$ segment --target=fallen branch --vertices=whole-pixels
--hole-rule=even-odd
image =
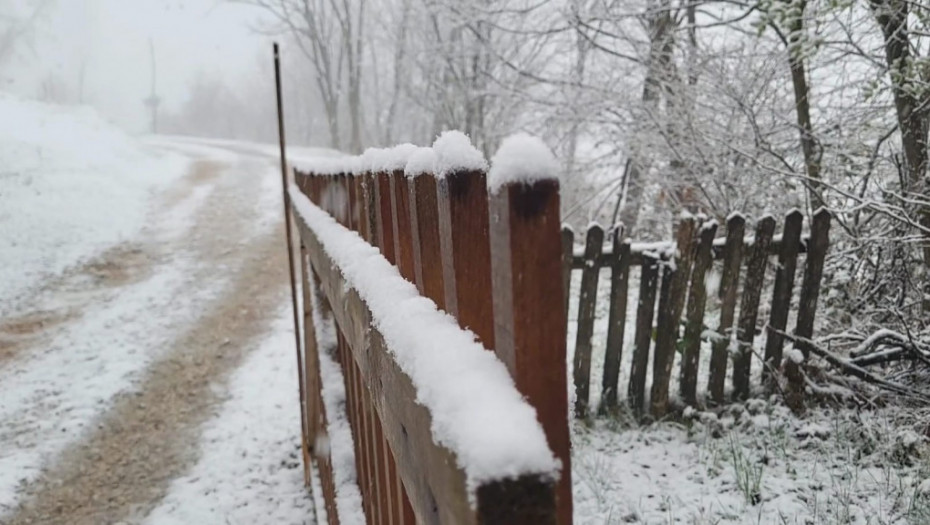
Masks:
[[[817,355],[842,372],[894,393],[915,398],[926,403],[930,403],[930,396],[920,391],[895,383],[886,380],[871,373],[863,368],[816,345],[812,340],[795,336],[782,331],[772,330],[792,342],[797,347]]]

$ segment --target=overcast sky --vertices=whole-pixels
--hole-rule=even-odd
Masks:
[[[4,89],[26,96],[35,96],[43,79],[53,74],[68,85],[75,97],[81,68],[84,63],[85,100],[108,118],[131,132],[145,131],[148,126],[147,111],[143,103],[150,90],[149,38],[153,40],[156,54],[158,91],[167,107],[177,106],[183,100],[187,86],[199,70],[221,74],[232,83],[257,70],[258,61],[272,55],[267,39],[255,34],[252,28],[258,24],[261,13],[255,9],[221,0],[58,0],[54,9],[43,23],[32,49],[22,51],[14,65],[2,74]]]

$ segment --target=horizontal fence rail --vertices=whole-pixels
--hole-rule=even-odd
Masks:
[[[824,259],[829,245],[830,214],[821,208],[814,215],[807,235],[802,235],[803,215],[797,209],[785,215],[781,234],[775,236],[776,220],[769,216],[759,219],[748,237],[745,218],[736,214],[727,219],[722,236],[717,236],[718,224],[688,216],[678,222],[675,243],[636,243],[624,238],[622,225],[610,230],[606,247],[604,230],[596,224],[587,228],[582,246],[576,248],[572,229],[562,228],[563,289],[570,290],[573,272],[580,273],[573,373],[576,418],[589,416],[593,339],[601,269],[610,271],[609,304],[603,374],[601,378],[601,413],[615,412],[619,407],[619,382],[623,352],[632,352],[626,398],[634,415],[661,418],[670,410],[670,388],[673,369],[678,373],[678,396],[684,405],[723,404],[726,400],[726,380],[729,372],[732,398],[745,399],[751,394],[753,358],[762,360],[758,381],[771,389],[783,375],[796,403],[803,389],[797,354],[784,358],[784,337],[793,304],[797,303],[795,335],[806,338],[812,337]],[[703,351],[708,350],[706,395],[699,396],[699,368]],[[639,279],[638,303],[628,305],[631,274]],[[797,300],[793,302],[800,255],[804,255],[804,271]],[[711,300],[718,311],[716,326],[708,326],[705,316]],[[708,279],[716,281],[715,296],[708,297]],[[652,388],[646,389],[651,356]],[[763,301],[767,302],[767,318],[760,319]],[[760,333],[766,340],[763,348],[755,344]],[[634,325],[627,328],[628,314],[634,314]],[[632,342],[627,349],[625,339],[632,329]]]
[[[354,440],[355,473],[366,523],[471,523],[504,524],[571,523],[571,472],[565,356],[565,334],[558,182],[550,173],[518,174],[495,172],[498,160],[527,153],[552,157],[541,143],[522,139],[503,144],[491,168],[462,134],[443,134],[431,149],[402,146],[388,150],[371,150],[359,158],[338,159],[294,170],[296,187],[291,190],[301,247],[306,332],[314,330],[314,303],[333,320],[338,341],[334,353],[343,374],[346,394],[345,412]],[[468,362],[491,360],[486,377],[464,389],[463,378],[453,375],[441,387],[423,380],[430,375],[419,368],[440,358],[458,340],[465,341],[463,355]],[[320,350],[306,333],[306,431],[309,436],[326,435],[328,414],[321,401]],[[332,459],[318,446],[313,451],[332,525],[340,521]],[[500,392],[478,423],[450,418],[439,406],[471,406],[492,394],[482,390]],[[354,237],[358,256],[339,260],[339,247],[324,217],[334,219],[343,233]],[[497,462],[481,463],[480,458],[495,453],[495,435],[514,448]],[[397,319],[406,309],[422,313],[423,323],[408,325]],[[394,268],[391,280],[365,278],[386,264]],[[505,405],[515,414],[529,414],[531,424],[520,426],[520,417],[501,419]],[[432,308],[438,308],[452,316],[459,326],[442,326],[445,318]],[[439,427],[474,439],[454,439],[434,431]],[[379,301],[372,289],[396,297],[396,303]],[[444,404],[430,399],[439,394]]]

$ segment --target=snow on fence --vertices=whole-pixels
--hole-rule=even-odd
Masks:
[[[345,410],[353,439],[355,471],[366,523],[535,524],[571,524],[572,508],[565,333],[558,183],[551,154],[539,141],[522,136],[506,140],[491,166],[461,132],[444,133],[430,149],[406,145],[295,168],[290,200],[298,229],[303,272],[305,332],[314,333],[312,305],[315,301],[336,326],[337,356],[345,384]],[[338,514],[333,460],[326,440],[328,408],[321,398],[320,351],[313,336],[305,334],[304,433],[321,475],[329,522],[355,525],[351,517]]]
[[[725,238],[716,239],[717,224],[711,221],[701,224],[693,217],[683,217],[676,226],[676,243],[634,243],[624,238],[622,225],[611,231],[611,246],[604,248],[604,230],[596,224],[587,229],[583,251],[574,250],[574,235],[570,228],[563,228],[563,286],[569,291],[573,269],[581,272],[573,373],[576,396],[574,408],[577,418],[588,415],[589,406],[592,347],[599,273],[603,267],[610,270],[609,314],[602,382],[601,413],[618,409],[618,391],[626,325],[631,267],[639,266],[639,298],[636,306],[631,365],[629,372],[628,401],[636,417],[646,414],[646,388],[650,351],[653,359],[648,414],[657,419],[669,411],[669,392],[675,357],[679,352],[679,395],[684,405],[698,406],[698,371],[702,340],[707,340],[710,351],[706,402],[719,405],[725,402],[725,385],[729,361],[733,396],[740,400],[750,396],[753,353],[760,350],[755,344],[767,267],[774,273],[768,318],[763,331],[766,337],[760,370],[762,384],[772,389],[776,384],[775,371],[784,372],[789,404],[798,404],[805,388],[798,364],[808,357],[809,349],[790,350],[788,359],[783,359],[784,336],[789,319],[799,254],[807,255],[797,306],[795,336],[811,339],[827,245],[831,215],[822,208],[814,215],[808,236],[802,236],[803,215],[797,209],[786,215],[782,236],[774,236],[777,221],[769,215],[757,221],[754,236],[745,238],[746,220],[736,213],[727,219]],[[716,288],[720,314],[715,326],[708,326],[705,319],[708,291]],[[719,287],[707,285],[711,273],[719,277]],[[770,255],[777,257],[776,265],[769,264]],[[746,269],[740,292],[740,272]],[[679,337],[681,323],[685,333]]]

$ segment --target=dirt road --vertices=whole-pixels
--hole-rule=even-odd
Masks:
[[[0,324],[0,399],[11,392],[11,403],[0,400],[0,448],[19,447],[20,455],[0,452],[0,470],[7,461],[23,472],[12,497],[0,498],[0,524],[68,523],[72,524],[141,523],[168,493],[172,481],[187,472],[203,453],[198,441],[204,424],[220,410],[229,378],[267,334],[275,316],[289,298],[279,197],[281,188],[272,158],[235,152],[210,156],[180,145],[179,149],[195,159],[186,179],[155,199],[148,230],[138,239],[133,239],[45,284],[28,307]],[[281,468],[295,469],[295,479],[301,477],[297,441],[288,457],[281,457]],[[307,494],[305,523],[313,523],[312,502]],[[293,427],[299,429],[295,403]]]

